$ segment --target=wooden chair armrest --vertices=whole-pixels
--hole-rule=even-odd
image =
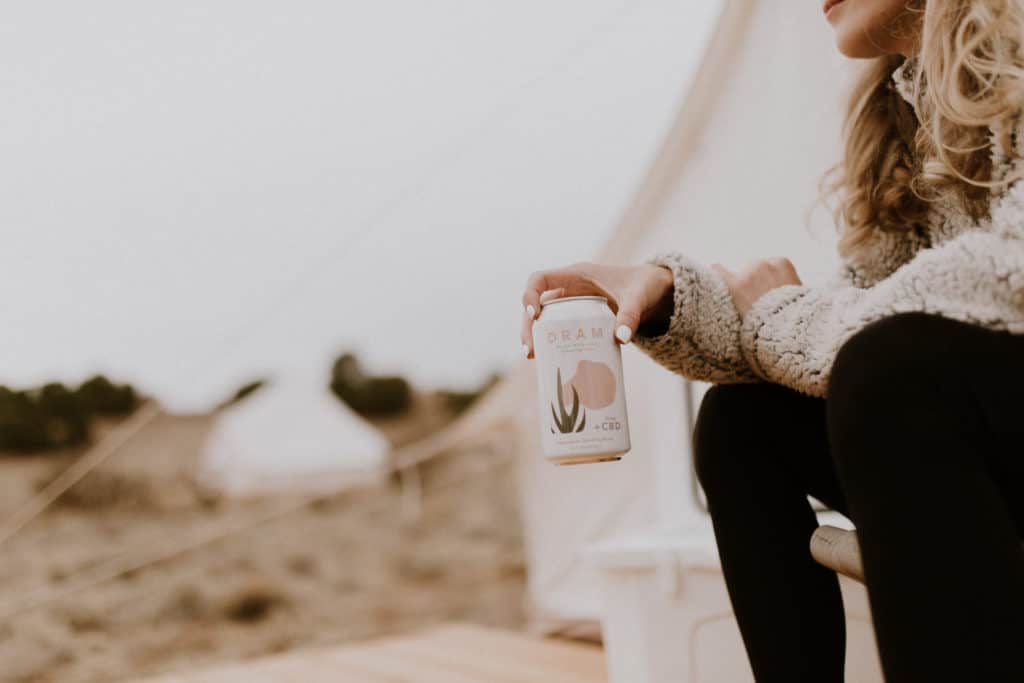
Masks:
[[[864,579],[863,566],[855,532],[827,525],[822,525],[815,530],[810,540],[810,549],[812,557],[820,564],[838,573],[863,583]]]

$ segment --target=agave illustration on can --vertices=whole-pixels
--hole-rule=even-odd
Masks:
[[[575,386],[570,384],[572,391],[572,411],[566,412],[560,369],[556,369],[556,377],[558,412],[556,413],[554,403],[551,408],[554,424],[551,428],[551,432],[564,434],[576,432],[582,432],[586,424],[586,409],[580,415],[580,401],[579,394]],[[577,417],[580,421],[577,427]]]

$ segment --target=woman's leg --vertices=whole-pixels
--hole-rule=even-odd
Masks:
[[[1024,681],[1024,561],[1021,546],[1024,486],[1024,338],[921,314],[906,314],[875,323],[853,337],[838,353],[829,386],[828,419],[831,450],[861,546],[877,639],[887,681]]]
[[[695,436],[695,466],[706,495],[729,594],[755,677],[759,682],[826,683],[843,680],[845,649],[845,622],[837,577],[813,561],[809,551],[809,540],[817,521],[807,498],[809,493],[837,510],[845,509],[828,451],[824,402],[774,384],[718,385],[707,393],[701,405]]]

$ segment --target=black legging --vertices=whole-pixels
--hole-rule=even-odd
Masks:
[[[848,516],[856,524],[881,662],[888,682],[1024,682],[1024,555],[1024,338],[923,314],[902,314],[871,324],[839,349],[825,401],[772,384],[724,385],[710,389],[701,406],[695,437],[696,468],[707,497],[728,590],[757,681],[829,683],[842,680],[846,629],[837,577],[813,561],[807,547],[816,522],[807,494]]]

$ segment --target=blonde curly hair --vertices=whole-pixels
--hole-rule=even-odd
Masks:
[[[1013,182],[1017,177],[994,177],[992,158],[994,141],[1012,153],[1011,135],[1024,102],[1024,0],[930,0],[911,3],[907,11],[923,14],[915,24],[917,52],[912,58],[912,105],[894,87],[891,76],[906,60],[902,55],[880,57],[869,63],[854,86],[844,127],[845,150],[843,159],[834,170],[828,189],[838,192],[837,223],[840,227],[839,253],[852,258],[869,249],[874,237],[881,232],[914,231],[926,218],[929,202],[941,196],[952,197],[971,216],[980,219],[986,214],[989,196]]]

